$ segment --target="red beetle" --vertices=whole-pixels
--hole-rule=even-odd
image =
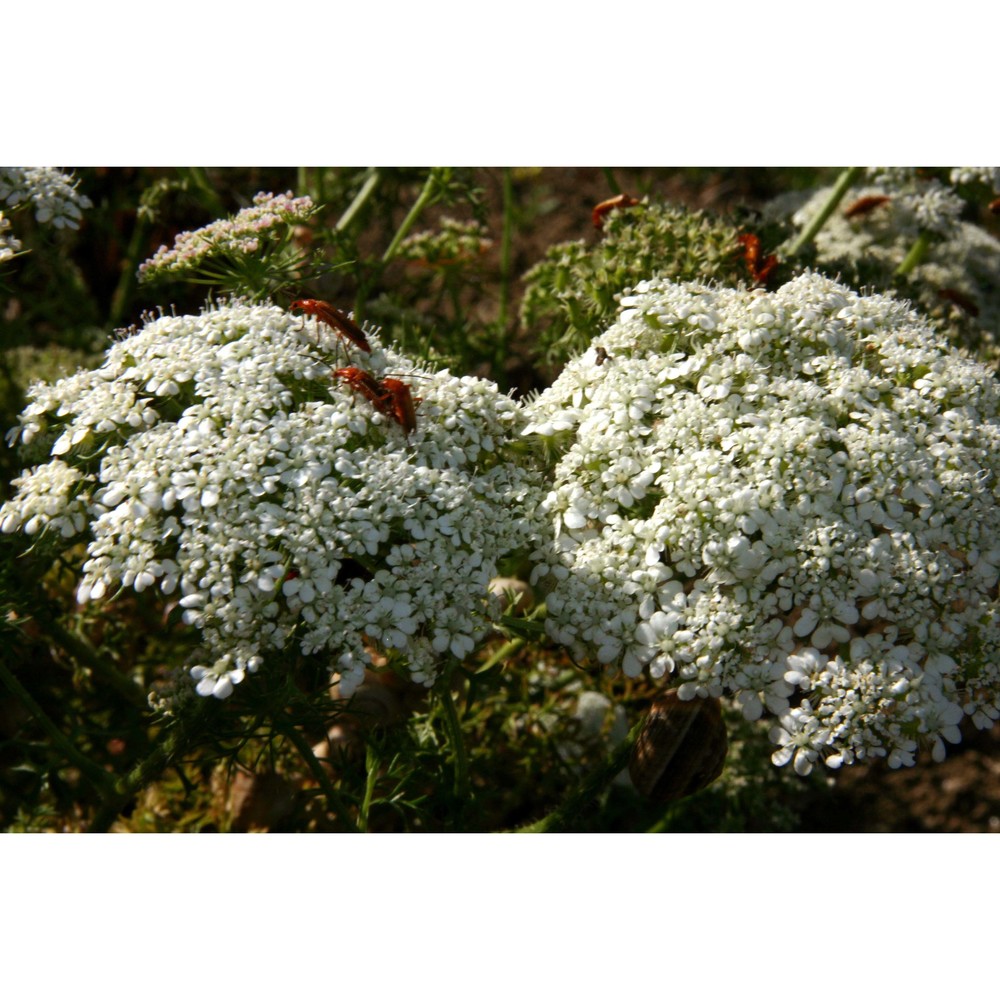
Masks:
[[[753,234],[742,234],[737,237],[738,242],[743,248],[743,256],[755,284],[763,286],[779,263],[777,256],[773,254],[768,255],[761,261],[761,245],[759,237]]]
[[[878,207],[891,201],[891,197],[887,195],[870,195],[859,198],[844,210],[844,217],[849,219],[868,214]]]
[[[372,374],[355,367],[349,367],[335,370],[334,375],[344,381],[354,390],[365,397],[377,411],[399,423],[407,434],[416,429],[415,402],[407,385],[398,379],[388,378],[380,381]]]
[[[403,428],[407,434],[416,429],[415,401],[407,384],[393,378],[384,378],[382,384],[391,397],[391,415]]]
[[[314,316],[328,325],[344,338],[367,353],[371,353],[371,347],[360,327],[339,310],[325,301],[313,299],[295,300],[290,307],[291,311],[301,310],[305,314]]]
[[[599,229],[603,228],[604,215],[617,208],[625,208],[634,206],[639,204],[638,200],[626,194],[620,194],[601,202],[595,206],[592,212],[592,220],[595,227]]]

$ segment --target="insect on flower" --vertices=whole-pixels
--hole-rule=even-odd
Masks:
[[[403,428],[407,434],[416,429],[415,401],[408,386],[401,381],[393,378],[384,378],[381,384],[391,396],[391,415]]]
[[[334,375],[346,383],[355,391],[366,398],[377,411],[399,423],[407,434],[416,429],[415,402],[407,385],[398,379],[388,378],[380,381],[372,374],[355,367],[350,367],[335,370]]]
[[[777,266],[779,262],[777,255],[771,254],[761,260],[761,244],[758,236],[751,234],[742,234],[736,239],[743,248],[743,255],[755,285],[765,285],[772,272]]]
[[[858,199],[846,208],[843,213],[845,218],[849,219],[861,216],[867,215],[880,206],[887,203],[892,199],[887,195],[869,195]]]
[[[595,206],[592,212],[592,218],[595,228],[601,229],[603,225],[604,216],[614,209],[631,207],[639,204],[638,200],[626,194],[621,194],[601,202]]]
[[[289,310],[293,311],[300,310],[307,315],[314,316],[328,325],[342,337],[367,353],[371,353],[371,347],[360,327],[339,310],[325,301],[313,299],[303,299],[292,302]]]

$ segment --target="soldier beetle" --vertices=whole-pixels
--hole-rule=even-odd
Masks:
[[[892,199],[887,195],[870,195],[859,198],[844,210],[844,217],[848,219],[866,215],[878,207],[889,202]]]
[[[311,315],[324,322],[333,329],[343,338],[367,353],[371,353],[371,347],[360,327],[339,310],[325,301],[313,299],[303,299],[292,302],[290,311],[300,310],[307,315]]]
[[[403,382],[393,378],[384,378],[381,384],[391,396],[391,415],[403,428],[407,434],[416,429],[415,401],[408,386]]]
[[[739,244],[743,247],[743,254],[752,278],[757,285],[765,285],[772,272],[777,266],[779,261],[776,255],[770,254],[761,261],[761,246],[759,237],[752,234],[741,234],[737,239]]]
[[[386,378],[380,381],[372,374],[355,367],[334,370],[335,375],[368,400],[378,412],[397,421],[407,434],[416,429],[415,402],[407,385],[398,379]]]
[[[622,208],[631,207],[639,204],[638,200],[626,194],[619,194],[596,205],[592,212],[592,220],[595,227],[599,229],[603,228],[604,215],[617,208]]]

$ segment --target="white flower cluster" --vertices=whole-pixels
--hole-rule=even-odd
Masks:
[[[78,183],[71,176],[52,167],[27,168],[6,167],[0,169],[0,200],[12,207],[30,201],[34,206],[35,219],[40,223],[50,223],[57,228],[78,229],[83,210],[92,207],[90,199],[77,191]]]
[[[893,766],[912,763],[919,743],[940,759],[965,714],[985,728],[1000,716],[1000,477],[1000,395],[989,369],[956,353],[906,304],[885,296],[862,297],[826,277],[808,272],[772,293],[647,281],[623,298],[620,319],[528,407],[529,433],[547,438],[562,452],[543,510],[554,526],[555,541],[540,552],[535,581],[547,584],[548,632],[582,658],[590,654],[608,668],[674,678],[682,697],[732,695],[750,720],[773,714],[774,761],[806,774],[818,758],[830,766],[885,755]]]
[[[11,235],[6,234],[11,226],[10,221],[4,217],[4,213],[0,210],[0,263],[10,259],[17,255],[21,248],[21,242]]]
[[[208,257],[220,251],[241,254],[256,254],[260,248],[261,239],[269,237],[276,228],[304,223],[317,210],[309,196],[294,198],[291,191],[277,196],[270,193],[260,193],[254,196],[252,205],[242,210],[231,218],[215,221],[197,230],[181,232],[175,239],[173,247],[161,246],[153,256],[138,267],[139,280],[147,280],[166,272],[182,272],[195,268]]]
[[[838,208],[815,237],[818,263],[871,262],[890,274],[902,263],[924,225],[921,213],[933,213],[936,195],[940,193],[949,207],[939,221],[948,234],[930,244],[925,258],[910,274],[916,285],[927,289],[920,297],[921,305],[933,315],[949,300],[960,302],[973,311],[980,327],[995,339],[1000,335],[1000,242],[980,226],[956,218],[962,202],[935,181],[935,186],[910,197],[889,185],[868,185],[849,190]],[[797,194],[776,199],[767,212],[774,217],[790,216],[797,227],[804,228],[828,201],[831,189],[822,189],[807,197]],[[852,208],[861,208],[858,214],[850,215]]]
[[[951,184],[956,186],[964,184],[980,184],[991,189],[994,193],[1000,193],[1000,168],[994,167],[956,167],[951,170],[949,177]]]
[[[211,308],[200,316],[160,317],[110,348],[102,367],[31,389],[31,400],[10,438],[46,448],[50,460],[14,480],[15,496],[0,509],[0,529],[87,541],[78,598],[97,600],[121,586],[176,594],[187,622],[202,633],[204,659],[192,671],[200,694],[224,697],[270,653],[296,645],[304,654],[327,654],[347,696],[362,679],[371,648],[403,654],[415,680],[430,685],[446,656],[464,657],[486,633],[502,602],[488,600],[488,585],[505,553],[529,543],[528,511],[539,501],[532,475],[504,459],[505,445],[524,424],[516,404],[486,381],[426,370],[380,346],[372,333],[373,352],[360,361],[375,379],[393,375],[419,398],[412,432],[333,372],[345,363],[338,334],[315,319],[295,317],[275,306],[235,302]]]

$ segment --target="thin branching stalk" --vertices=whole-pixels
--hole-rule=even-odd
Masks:
[[[105,801],[113,797],[115,792],[115,783],[113,777],[96,762],[90,759],[69,740],[24,687],[4,664],[0,663],[0,678],[14,696],[27,709],[50,738],[54,746],[70,764],[75,765]]]
[[[548,833],[568,830],[577,816],[602,792],[627,765],[645,720],[640,720],[630,731],[623,742],[614,748],[605,761],[586,774],[577,787],[556,809],[542,819],[513,831],[521,833]]]
[[[192,187],[198,191],[206,207],[217,218],[222,218],[226,216],[227,212],[224,204],[209,180],[205,169],[201,167],[187,167],[178,169],[182,178],[187,178]]]
[[[366,779],[364,796],[360,811],[358,826],[360,832],[368,832],[368,819],[377,781],[380,761],[380,757],[373,743],[369,741],[366,746]]]
[[[621,189],[614,176],[611,168],[605,167],[601,169],[606,181],[613,196],[616,196],[622,193]]]
[[[395,255],[400,245],[407,235],[426,206],[433,201],[438,182],[436,173],[432,168],[418,197],[400,226],[382,257],[382,264],[388,263]]]
[[[141,213],[137,213],[133,230],[125,255],[119,279],[111,298],[108,323],[113,329],[121,325],[137,282],[137,270],[149,230],[149,225]]]
[[[864,168],[858,167],[851,167],[844,170],[839,177],[829,197],[821,210],[791,244],[786,252],[788,256],[793,256],[812,242],[827,220],[834,211],[848,190],[860,175]]]
[[[137,708],[146,709],[149,705],[143,689],[117,670],[113,665],[102,658],[86,639],[66,628],[54,618],[46,616],[36,615],[37,619],[49,636],[82,665],[90,669],[97,680],[106,685]]]
[[[486,673],[494,667],[503,662],[509,658],[526,644],[527,640],[520,637],[515,637],[507,642],[491,656],[487,660],[484,664],[476,668],[476,674],[481,674]]]
[[[130,799],[152,782],[185,752],[192,747],[196,739],[214,717],[218,704],[202,698],[186,715],[176,717],[163,729],[152,752],[116,783],[114,795],[100,808],[89,826],[89,832],[106,832]]]
[[[338,232],[342,231],[348,227],[373,194],[381,178],[381,174],[377,168],[369,168],[366,174],[366,178],[361,188],[351,203],[338,220],[334,228]]]
[[[469,793],[468,760],[459,718],[455,707],[450,684],[450,670],[442,680],[439,700],[454,761],[454,794],[461,801],[466,801]]]
[[[323,764],[315,755],[309,743],[294,725],[275,713],[273,720],[276,729],[293,744],[329,802],[335,810],[338,820],[351,832],[358,832],[358,827],[351,818],[349,808],[336,788]]]
[[[512,173],[510,168],[504,168],[502,174],[502,219],[500,261],[500,279],[498,324],[503,341],[499,345],[500,350],[506,351],[505,338],[510,295],[514,205]]]
[[[917,238],[904,259],[895,271],[895,275],[901,277],[909,274],[924,260],[933,242],[933,235],[930,231],[924,230],[918,234]]]

